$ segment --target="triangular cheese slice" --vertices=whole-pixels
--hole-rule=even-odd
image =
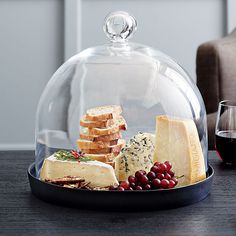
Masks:
[[[118,184],[113,167],[110,165],[97,161],[91,161],[83,162],[63,160],[59,160],[53,155],[44,160],[40,175],[40,180],[50,179],[54,179],[63,178],[67,176],[79,177],[85,179],[85,182],[88,182],[90,187],[107,187],[111,185]]]
[[[154,161],[163,162],[167,160],[171,162],[176,176],[180,176],[184,175],[184,177],[180,178],[178,186],[182,186],[190,184],[197,182],[206,178],[206,174],[204,162],[204,157],[202,151],[196,126],[192,119],[182,119],[174,118],[166,116],[156,116],[156,136],[154,157]]]

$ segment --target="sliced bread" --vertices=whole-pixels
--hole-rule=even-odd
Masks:
[[[101,141],[95,142],[83,139],[78,139],[77,142],[78,147],[81,149],[98,149],[110,147],[110,146],[115,145],[118,143],[118,139],[105,142]]]
[[[80,134],[80,138],[83,139],[95,142],[101,141],[103,142],[107,142],[119,139],[122,137],[120,132],[115,133],[108,135],[104,135],[98,136],[100,135],[95,135],[87,134],[89,133],[85,130],[82,134],[82,131]]]
[[[88,134],[91,135],[108,135],[116,133],[120,131],[121,130],[125,130],[127,129],[127,125],[125,120],[122,116],[118,116],[115,120],[114,124],[106,128],[88,128]]]
[[[121,114],[122,113],[122,109],[121,106],[115,105],[111,105],[109,106],[103,106],[92,108],[87,110],[86,116],[86,120],[89,121],[94,121],[105,120],[112,119]]]
[[[114,157],[115,157],[113,153],[110,153],[106,154],[87,154],[83,155],[90,158],[90,159],[99,161],[107,163],[108,162],[113,162]]]
[[[80,126],[90,128],[105,128],[110,126],[114,124],[114,119],[102,120],[92,121],[86,120],[86,115],[84,116],[80,119]]]
[[[114,153],[114,155],[115,155],[121,151],[121,150],[125,145],[125,141],[124,139],[120,139],[118,142],[118,144],[110,146],[105,148],[95,149],[82,149],[80,150],[86,154],[103,154]]]

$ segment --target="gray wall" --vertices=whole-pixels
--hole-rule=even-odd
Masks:
[[[34,138],[34,123],[36,107],[41,93],[48,80],[57,68],[63,61],[63,1],[53,0],[13,0],[0,0],[0,149],[28,149],[33,148]]]
[[[118,0],[36,0],[0,0],[0,149],[33,149],[35,112],[40,95],[45,85],[51,76],[63,61],[64,55],[66,59],[76,52],[88,47],[102,43],[106,40],[102,31],[103,17],[112,10],[126,10],[134,14],[138,21],[138,30],[133,40],[157,48],[175,58],[185,67],[194,79],[195,77],[195,58],[197,46],[203,42],[223,36],[227,32],[226,24],[233,26],[233,21],[228,16],[229,12],[227,8],[232,0]],[[235,12],[230,8],[231,16]]]

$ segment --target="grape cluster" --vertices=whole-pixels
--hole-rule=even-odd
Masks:
[[[116,190],[120,191],[129,190],[141,190],[162,189],[166,189],[173,188],[177,185],[178,181],[173,171],[171,170],[172,166],[170,162],[168,161],[163,162],[165,163],[161,163],[157,162],[153,165],[148,173],[145,172],[147,171],[142,170],[136,171],[134,177],[133,175],[129,176],[127,181],[123,181],[117,186],[110,186],[109,190]]]

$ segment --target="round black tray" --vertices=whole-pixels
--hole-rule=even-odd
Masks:
[[[79,208],[98,210],[111,210],[126,211],[131,210],[135,211],[144,210],[150,210],[174,208],[180,207],[186,205],[192,204],[204,199],[210,193],[214,172],[213,168],[210,165],[208,169],[208,174],[206,179],[195,184],[177,188],[161,190],[123,191],[105,191],[74,189],[67,188],[42,181],[35,177],[35,166],[33,162],[28,169],[28,176],[32,193],[37,197],[45,201],[55,204],[64,205]]]

